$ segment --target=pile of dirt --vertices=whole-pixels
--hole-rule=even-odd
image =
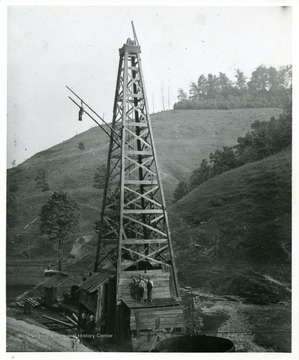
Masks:
[[[86,352],[90,352],[91,350],[78,341],[73,337],[54,332],[34,324],[30,324],[24,321],[15,319],[11,317],[7,317],[7,337],[6,350],[9,352],[65,352],[75,351]]]

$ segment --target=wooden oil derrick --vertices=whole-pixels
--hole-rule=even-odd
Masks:
[[[174,256],[167,214],[150,119],[140,55],[140,47],[133,25],[134,40],[128,39],[119,52],[119,62],[112,122],[110,129],[110,142],[108,154],[106,180],[103,198],[94,271],[99,272],[115,269],[115,312],[113,316],[107,316],[114,322],[115,336],[125,342],[133,343],[133,350],[148,350],[159,333],[183,332],[184,326],[183,311],[180,305],[180,295]],[[134,285],[134,281],[141,277],[146,280],[149,276],[154,284],[153,297],[152,301],[137,301]]]
[[[111,138],[107,165],[107,176],[101,215],[99,239],[95,267],[96,271],[103,260],[108,258],[117,270],[118,283],[121,272],[134,266],[138,270],[142,261],[143,267],[147,264],[165,268],[172,273],[175,297],[179,297],[179,291],[172,245],[164,196],[157,163],[157,158],[153,138],[144,84],[140,55],[140,46],[134,41],[128,39],[127,43],[119,50],[120,56],[115,98],[112,127],[114,131]]]
[[[130,310],[131,330],[136,329],[136,337],[140,336],[142,326],[138,330],[139,323],[149,322],[147,329],[154,329],[158,327],[157,323],[167,317],[167,312],[171,313],[171,319],[166,327],[170,329],[183,328],[181,309],[174,309],[174,304],[179,305],[180,296],[172,244],[165,202],[154,143],[146,94],[138,41],[136,35],[134,40],[128,40],[119,51],[119,64],[115,96],[112,126],[113,131],[110,143],[107,165],[107,176],[101,215],[99,236],[95,267],[96,272],[107,258],[116,269],[116,304],[119,314],[116,319],[116,323],[122,323],[122,316],[120,309],[122,301]],[[132,284],[132,277],[149,276],[154,280],[153,302],[138,304],[130,291]],[[152,316],[155,306],[158,317]],[[122,330],[122,325],[117,327]]]

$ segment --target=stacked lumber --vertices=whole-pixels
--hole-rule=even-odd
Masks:
[[[33,307],[34,307],[40,306],[40,302],[37,299],[31,298],[30,297],[25,300],[26,301]],[[25,302],[16,301],[16,305],[23,308],[25,303]]]
[[[31,306],[36,307],[40,305],[39,301],[35,299],[31,298],[27,298],[27,300],[30,304]]]
[[[54,322],[56,322],[62,325],[70,327],[74,327],[74,324],[72,323],[68,323],[58,319],[45,315],[41,315],[45,318],[50,320]]]

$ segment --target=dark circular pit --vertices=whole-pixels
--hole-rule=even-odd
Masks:
[[[160,341],[156,346],[155,351],[162,352],[235,352],[235,347],[233,342],[227,339],[218,337],[200,335],[190,336],[186,335],[184,336],[180,336],[174,337]]]

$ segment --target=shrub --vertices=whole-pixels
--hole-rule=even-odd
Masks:
[[[85,150],[85,146],[83,142],[79,142],[78,147],[80,150]]]

